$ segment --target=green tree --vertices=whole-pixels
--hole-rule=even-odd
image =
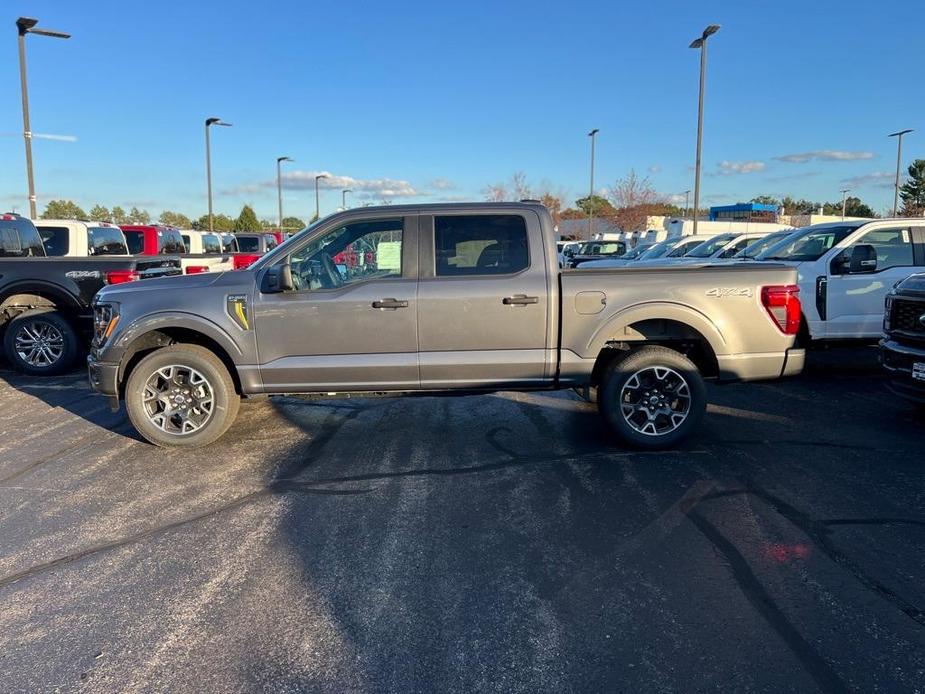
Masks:
[[[804,199],[796,200],[790,196],[786,196],[781,199],[780,204],[784,209],[784,214],[790,215],[813,214],[817,207],[815,203]]]
[[[768,195],[760,195],[751,199],[750,202],[752,203],[769,205],[780,206],[781,202],[776,198],[772,196]]]
[[[44,219],[87,219],[87,213],[71,200],[52,200],[47,205],[41,216]]]
[[[845,199],[845,215],[851,217],[875,217],[876,215],[872,208],[864,203],[857,197],[850,196]],[[842,215],[842,200],[823,204],[823,213],[826,215]]]
[[[239,232],[247,232],[260,231],[261,227],[256,215],[252,207],[248,205],[244,205],[238,217],[234,223],[234,231]]]
[[[182,229],[187,229],[191,228],[192,222],[187,216],[181,213],[165,210],[159,216],[158,221],[162,224],[175,227]]]
[[[259,222],[260,229],[267,230],[272,229],[276,229],[276,224],[272,221],[265,219],[260,219]]]
[[[128,214],[129,221],[133,224],[145,225],[150,224],[151,220],[150,214],[145,210],[141,210],[138,208],[133,206]]]
[[[111,213],[111,221],[117,225],[121,225],[130,223],[129,218],[124,209],[120,206],[113,206]]]
[[[616,212],[614,208],[606,198],[595,194],[591,196],[586,196],[575,201],[576,206],[586,215],[593,213],[596,216],[609,216]]]
[[[306,226],[301,218],[291,216],[283,218],[282,223],[283,230],[292,232],[300,230]]]
[[[91,209],[89,213],[89,219],[96,222],[107,222],[111,220],[111,216],[110,212],[106,207],[96,204]]]
[[[908,168],[908,180],[900,187],[900,196],[903,203],[902,216],[921,216],[925,211],[925,159],[916,159]]]
[[[230,232],[235,230],[235,220],[224,214],[213,215],[213,230],[221,232]],[[209,230],[209,219],[207,214],[191,222],[191,227],[196,230]]]

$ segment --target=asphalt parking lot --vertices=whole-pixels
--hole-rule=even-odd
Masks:
[[[217,444],[196,453],[160,450],[138,440],[124,417],[88,391],[83,373],[42,381],[0,370],[0,678],[3,691],[577,691],[925,691],[925,461],[922,416],[885,392],[872,349],[813,354],[807,374],[789,381],[710,388],[711,404],[704,428],[681,451],[643,454],[618,448],[607,439],[592,407],[568,393],[318,401],[284,399],[244,404],[235,429]]]

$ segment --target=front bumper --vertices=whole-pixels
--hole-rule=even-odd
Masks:
[[[118,385],[119,363],[100,362],[91,353],[87,358],[89,382],[91,389],[106,396],[113,411],[117,411],[119,407],[119,390]]]
[[[914,402],[925,403],[925,381],[914,380],[912,374],[914,362],[925,363],[925,346],[911,346],[907,344],[902,344],[888,338],[880,341],[880,360],[883,367],[888,373],[890,378],[888,385],[889,390],[899,396]]]

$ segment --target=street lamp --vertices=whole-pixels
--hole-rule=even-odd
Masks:
[[[318,185],[318,180],[330,177],[326,174],[319,174],[314,177],[315,185],[316,209],[315,220],[320,219],[319,190]]]
[[[281,163],[284,161],[292,162],[294,160],[287,156],[277,157],[277,173],[278,195],[278,209],[279,229],[282,234],[283,230],[283,226],[282,222],[283,218],[282,188],[281,179]]]
[[[342,192],[342,209],[346,210],[346,194],[349,193],[354,192],[350,189],[343,189]]]
[[[685,209],[684,218],[686,219],[688,215],[689,207],[690,188],[689,190],[684,191],[685,199]]]
[[[846,197],[848,192],[850,192],[850,189],[843,189],[840,191],[842,194],[842,221],[846,220],[845,219],[846,213]]]
[[[897,159],[894,189],[894,194],[893,217],[897,216],[898,209],[899,191],[900,172],[901,164],[902,140],[903,135],[913,132],[913,129],[907,129],[887,135],[889,137],[897,137]]]
[[[211,125],[217,125],[226,127],[230,127],[233,124],[224,122],[218,117],[210,117],[205,120],[205,133],[206,153],[207,175],[208,209],[209,231],[213,231],[213,210],[212,195],[211,172],[210,137],[209,130]]]
[[[25,42],[25,36],[29,33],[61,39],[70,39],[70,34],[46,29],[36,28],[38,20],[33,18],[21,17],[15,21],[18,29],[18,43],[22,101],[24,135],[29,196],[30,215],[34,220],[37,216],[36,209],[36,199],[33,170],[32,145],[33,134],[31,130],[28,100]]]
[[[706,27],[700,37],[691,42],[689,48],[701,49],[700,62],[700,70],[698,118],[696,152],[693,227],[693,234],[697,235],[698,227],[698,216],[700,201],[700,183],[701,177],[702,143],[703,111],[706,62],[707,54],[707,38],[714,34],[720,29],[720,25],[713,24]]]
[[[589,227],[588,240],[591,240],[593,233],[594,179],[595,144],[596,135],[600,130],[596,128],[591,131],[587,134],[591,139],[590,179],[590,189],[588,201],[589,215]]]

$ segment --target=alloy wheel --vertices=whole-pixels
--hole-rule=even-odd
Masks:
[[[633,430],[648,436],[663,436],[672,432],[681,426],[691,412],[691,397],[690,386],[684,377],[672,368],[660,366],[651,366],[639,370],[632,374],[622,387],[620,397],[621,414],[626,422]]]
[[[186,365],[170,365],[158,369],[146,380],[143,392],[143,408],[146,416],[152,424],[166,433],[177,435],[186,435],[194,433],[203,428],[211,418],[214,410],[214,393],[211,383],[198,371]]]

